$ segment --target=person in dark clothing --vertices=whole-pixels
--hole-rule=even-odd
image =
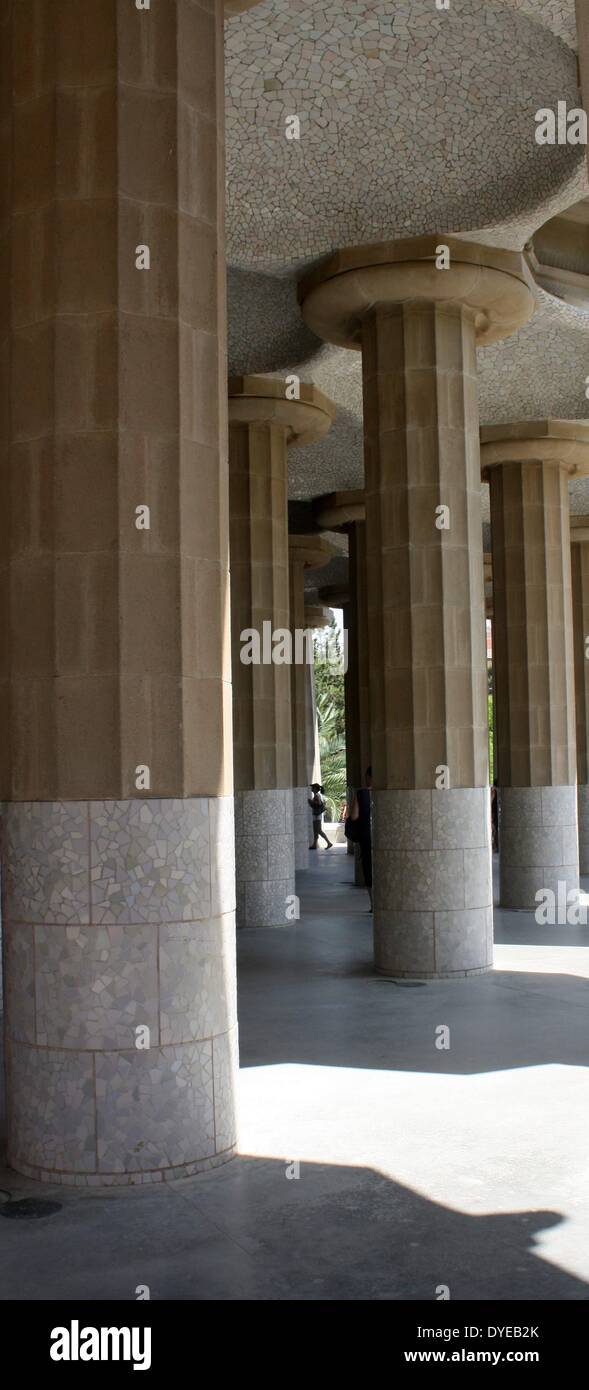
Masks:
[[[370,903],[370,913],[373,909],[372,876],[371,810],[372,768],[370,765],[365,772],[365,786],[357,790],[354,797],[350,814],[351,819],[359,822],[358,842],[360,849],[365,885],[368,891]]]
[[[322,820],[326,807],[326,803],[323,796],[324,788],[319,784],[312,784],[311,789],[313,793],[313,798],[307,801],[312,810],[313,826],[313,842],[308,848],[316,850],[320,836],[326,843],[326,848],[332,848],[332,843],[322,829]]]
[[[497,778],[495,778],[491,789],[491,809],[492,831],[492,849],[494,853],[498,853],[498,785]]]

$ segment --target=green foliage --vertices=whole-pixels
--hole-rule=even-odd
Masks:
[[[342,655],[339,629],[333,617],[328,628],[315,632],[313,640],[315,689],[318,703],[320,697],[327,696],[326,703],[333,706],[333,721],[329,733],[329,738],[345,741],[344,676],[338,666],[342,661]]]
[[[329,660],[325,659],[326,643],[323,631],[314,635],[314,647],[315,661],[314,672],[322,782],[328,804],[326,814],[333,820],[338,820],[341,802],[346,800],[346,762],[344,680],[343,671],[337,670],[337,656],[342,657],[338,626],[332,618],[329,635]]]

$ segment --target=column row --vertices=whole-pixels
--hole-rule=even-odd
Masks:
[[[285,926],[293,917],[296,869],[306,868],[309,836],[307,729],[306,725],[307,669],[312,657],[311,633],[305,626],[304,572],[327,563],[332,550],[320,536],[288,536],[288,447],[314,444],[330,428],[335,412],[331,403],[313,386],[301,384],[296,399],[287,399],[285,380],[251,376],[231,380],[229,386],[229,420],[231,595],[234,751],[236,802],[236,881],[238,926]]]
[[[475,348],[511,334],[532,316],[535,298],[522,257],[446,238],[424,238],[339,251],[302,279],[299,289],[303,318],[320,338],[362,352],[366,515],[366,576],[369,648],[371,761],[373,770],[374,950],[377,971],[398,976],[459,976],[485,971],[492,962],[492,912],[480,458]],[[447,254],[440,260],[440,241]]]

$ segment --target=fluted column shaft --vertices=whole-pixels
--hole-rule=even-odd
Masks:
[[[313,722],[315,718],[313,630],[315,626],[325,626],[328,611],[321,606],[309,609],[305,605],[304,570],[316,570],[328,563],[334,552],[330,544],[322,537],[313,533],[306,535],[291,533],[290,540],[290,619],[293,644],[298,633],[298,654],[292,666],[292,723],[293,769],[292,773],[295,851],[295,864],[298,872],[308,867],[309,840],[312,834],[309,784],[315,755],[308,743],[308,701],[312,700]]]
[[[411,304],[376,310],[364,320],[363,332],[369,640],[371,652],[383,654],[371,666],[370,697],[373,760],[380,784],[398,788],[431,788],[437,766],[449,766],[452,786],[485,787],[487,777],[483,565],[481,538],[477,391],[473,316],[466,309]]]
[[[370,667],[368,649],[368,629],[366,531],[366,521],[356,521],[348,524],[350,597],[348,631],[348,667],[345,678],[347,775],[349,800],[360,786],[364,785],[366,770],[371,761],[370,744]],[[356,886],[364,886],[364,877],[360,848],[348,841],[348,850],[355,853],[354,875]]]
[[[366,525],[364,521],[351,523],[348,527],[350,594],[348,633],[348,671],[345,682],[350,686],[349,700],[352,723],[348,778],[356,787],[362,785],[366,769],[370,762],[370,665],[368,647],[368,620],[366,534]]]
[[[293,746],[292,699],[296,695],[297,771],[301,760],[303,786],[306,779],[304,670],[293,631],[304,628],[304,601],[301,566],[300,583],[292,590],[289,565],[287,449],[291,443],[307,444],[322,436],[330,427],[335,408],[316,388],[301,383],[298,397],[292,400],[278,378],[241,376],[229,381],[230,458],[231,606],[234,682],[237,926],[285,926],[294,919],[295,828],[293,809]]]
[[[305,787],[307,778],[305,696],[306,674],[306,663],[293,662],[290,673],[291,683],[292,745],[293,786]],[[290,625],[292,633],[305,631],[304,565],[295,556],[291,556],[289,571]]]
[[[575,758],[568,483],[567,472],[557,464],[537,461],[499,466],[490,470],[495,636],[495,685],[497,709],[497,750],[501,786],[544,786],[569,784],[575,781]]]
[[[9,638],[2,652],[1,683],[4,923],[6,931],[9,1154],[11,1165],[35,1178],[92,1185],[157,1181],[197,1171],[231,1155],[235,1142],[233,1092],[236,1052],[231,704],[228,621],[222,12],[196,0],[171,0],[143,11],[115,0],[89,0],[81,6],[41,3],[4,6],[5,109],[11,110],[9,205],[2,208],[3,254],[10,257],[11,283],[6,341],[7,448],[2,456],[2,606]]]
[[[529,273],[520,255],[450,238],[423,237],[337,251],[303,277],[298,291],[307,326],[330,342],[362,350],[363,373],[370,676],[371,759],[374,779],[373,835],[375,964],[382,973],[434,976],[459,975],[487,969],[492,959],[490,817],[487,760],[483,578],[475,346],[503,338],[529,320],[535,308]]]
[[[307,718],[306,709],[308,678],[308,663],[293,662],[291,670],[292,756],[292,781],[294,805],[295,867],[298,872],[308,867],[308,850],[311,831],[308,799],[310,795],[307,762]],[[292,633],[305,631],[304,564],[295,553],[291,554],[289,573],[290,595],[290,624]]]
[[[482,431],[482,461],[490,483],[493,565],[495,740],[500,797],[500,902],[507,907],[536,907],[539,891],[549,889],[557,895],[563,881],[569,891],[578,889],[575,705],[568,481],[570,471],[587,465],[589,450],[583,422],[523,422],[513,425],[490,427]]]
[[[571,531],[571,563],[575,692],[578,830],[579,842],[579,871],[581,875],[589,875],[589,661],[587,657],[589,633],[589,519],[585,518],[586,526],[584,539],[576,539],[575,530]]]
[[[293,819],[291,784],[291,669],[289,661],[274,662],[264,650],[264,629],[271,634],[289,631],[289,603],[287,479],[287,430],[283,424],[265,421],[231,423],[229,436],[230,464],[231,613],[234,684],[234,759],[236,799],[237,926],[285,926],[294,888]],[[260,644],[260,657],[244,663],[244,634],[254,632]]]
[[[270,632],[289,629],[289,587],[286,432],[282,425],[255,423],[231,423],[229,441],[230,463],[231,624],[232,634],[234,757],[235,786],[237,791],[285,788],[290,784],[291,760],[291,667],[289,662],[243,661],[244,640],[241,635],[250,628],[258,634],[263,647],[264,624],[270,624]]]
[[[492,920],[488,820],[488,776],[484,599],[474,315],[466,308],[423,302],[378,307],[364,317],[362,335],[364,401],[368,619],[369,623],[371,754],[376,788],[374,829],[376,964],[399,973],[448,974],[484,970],[490,962]]]

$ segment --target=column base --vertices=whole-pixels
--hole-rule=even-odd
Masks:
[[[577,789],[578,825],[579,859],[579,875],[584,876],[589,875],[589,784],[580,784]]]
[[[228,1162],[236,1155],[237,1149],[235,1145],[223,1153],[187,1164],[160,1170],[118,1173],[82,1174],[75,1171],[58,1171],[33,1167],[20,1160],[18,1164],[9,1161],[9,1166],[23,1176],[40,1183],[87,1188],[106,1188],[154,1185],[158,1183],[173,1182],[193,1177],[203,1172],[207,1172]]]
[[[292,792],[293,800],[294,828],[294,860],[296,872],[307,870],[309,866],[309,841],[312,836],[311,813],[308,803],[310,792],[308,787],[295,787]]]
[[[33,1179],[79,1186],[117,1186],[169,1181],[229,1160],[235,1151],[234,1081],[237,1068],[234,889],[232,799],[185,799],[10,804],[4,807],[7,1067],[10,1166]]]
[[[492,899],[490,796],[488,788],[373,792],[374,953],[376,972],[399,978],[440,979],[483,974],[492,967],[493,914]]]
[[[235,798],[237,927],[286,927],[297,917],[293,909],[295,895],[293,798],[291,788],[282,790],[254,790],[237,793]]]
[[[500,905],[505,908],[535,910],[538,905],[537,893],[548,888],[558,901],[558,883],[566,884],[566,892],[579,889],[579,870],[577,816],[577,788],[570,785],[526,788],[506,787],[499,790]]]

